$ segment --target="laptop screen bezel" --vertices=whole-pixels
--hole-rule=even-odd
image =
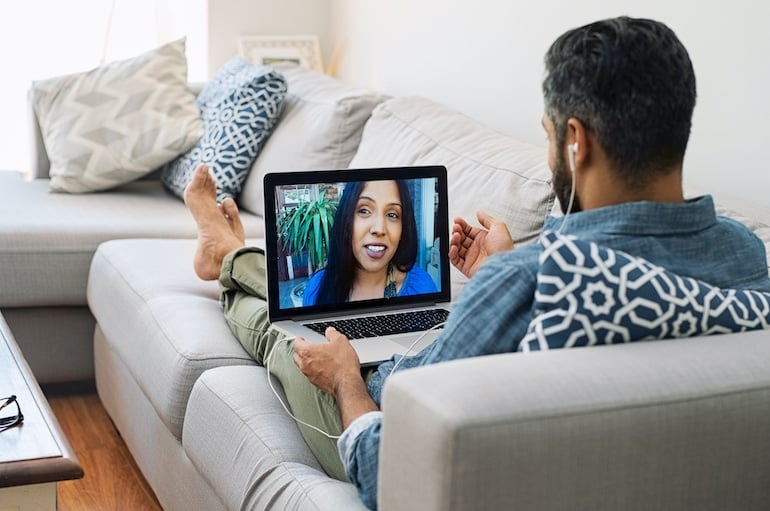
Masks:
[[[265,227],[265,243],[267,263],[267,281],[269,314],[271,322],[302,317],[321,317],[331,312],[353,312],[425,305],[449,302],[451,298],[450,271],[448,261],[449,240],[447,174],[445,166],[434,165],[428,166],[366,168],[360,169],[296,171],[267,173],[263,179]],[[439,196],[435,229],[440,241],[441,260],[445,264],[440,264],[440,278],[441,286],[438,292],[408,296],[346,302],[339,304],[281,308],[278,284],[278,227],[277,222],[275,188],[281,186],[326,183],[345,183],[353,181],[373,181],[403,179],[425,179],[436,178]]]

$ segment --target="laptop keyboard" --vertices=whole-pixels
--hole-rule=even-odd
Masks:
[[[427,330],[447,320],[449,311],[445,309],[429,309],[423,310],[394,313],[385,313],[378,315],[342,320],[328,321],[305,324],[305,326],[323,335],[327,327],[332,326],[351,339],[356,339],[423,331]]]

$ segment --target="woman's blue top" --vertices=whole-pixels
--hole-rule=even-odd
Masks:
[[[428,293],[433,293],[437,292],[436,286],[430,275],[424,270],[415,266],[406,275],[405,280],[396,296],[405,296]],[[303,296],[303,306],[314,305],[316,301],[325,270],[321,269],[313,275],[307,283],[305,289]]]

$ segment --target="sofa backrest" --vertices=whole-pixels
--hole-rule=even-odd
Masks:
[[[358,151],[349,166],[354,168],[430,164],[445,165],[448,173],[450,219],[460,216],[477,225],[476,213],[480,209],[505,222],[515,242],[519,244],[535,241],[541,230],[545,219],[552,209],[555,201],[551,183],[551,173],[547,165],[547,149],[494,130],[462,114],[430,100],[418,97],[398,97],[384,102],[375,109],[365,127]],[[457,297],[466,279],[452,267],[453,298]]]

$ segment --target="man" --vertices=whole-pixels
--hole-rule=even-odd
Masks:
[[[686,50],[671,30],[659,22],[624,17],[606,20],[569,31],[554,42],[545,58],[543,125],[549,139],[549,163],[554,175],[554,189],[567,217],[547,219],[545,227],[635,255],[680,274],[703,280],[715,286],[770,291],[763,245],[749,230],[736,222],[717,217],[710,196],[684,201],[682,187],[682,166],[696,97],[694,72]],[[331,328],[326,333],[328,344],[311,344],[301,339],[281,343],[281,334],[271,329],[266,316],[263,253],[246,247],[235,204],[228,199],[217,210],[213,182],[204,167],[197,172],[184,197],[201,232],[194,266],[201,278],[220,280],[226,317],[235,335],[259,363],[267,364],[283,385],[293,413],[316,430],[303,425],[300,431],[328,474],[354,482],[365,505],[375,507],[381,416],[379,406],[383,385],[394,368],[394,359],[380,365],[375,371],[362,375],[356,354],[345,337]],[[515,249],[505,226],[480,212],[481,228],[474,228],[460,218],[455,222],[450,250],[450,261],[471,278],[440,336],[430,347],[400,363],[401,369],[466,357],[516,351],[531,319],[540,244]]]

